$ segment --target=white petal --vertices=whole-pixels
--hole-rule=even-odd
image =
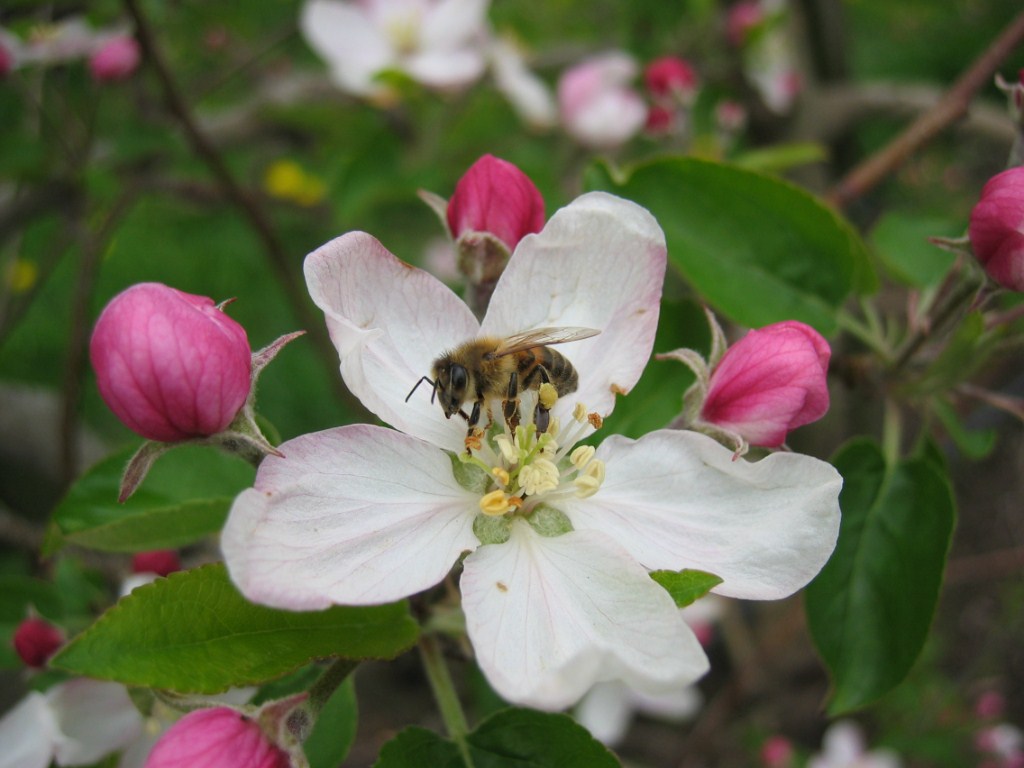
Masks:
[[[437,0],[425,15],[420,33],[421,46],[426,50],[451,50],[469,45],[481,43],[486,33],[486,14],[489,0]]]
[[[598,493],[589,499],[565,501],[564,508],[577,530],[597,529],[612,537],[648,569],[698,569],[712,572],[725,580],[713,591],[727,596],[756,599],[778,599],[794,593],[816,575],[834,550],[840,519],[838,497],[843,478],[827,463],[795,453],[775,453],[757,462],[733,461],[731,451],[702,434],[662,429],[635,441],[615,435],[602,442],[596,456],[606,462],[606,478]]]
[[[663,233],[654,217],[643,207],[602,192],[585,194],[554,214],[540,233],[527,236],[520,242],[496,288],[481,332],[502,336],[538,327],[577,326],[602,330],[599,336],[558,346],[579,372],[579,390],[556,405],[555,412],[564,422],[576,401],[583,402],[589,410],[605,415],[614,408],[614,392],[631,390],[650,357],[658,318],[666,261],[666,247]]]
[[[627,733],[633,718],[634,709],[630,697],[630,689],[621,682],[615,681],[595,684],[586,694],[573,711],[574,718],[590,732],[592,736],[608,746],[615,746],[620,743]]]
[[[461,586],[467,630],[483,672],[497,692],[511,702],[553,711],[571,705],[597,682],[620,679],[632,687],[653,692],[665,691],[690,683],[705,673],[709,664],[698,642],[681,618],[672,600],[625,551],[599,533],[575,531],[555,538],[543,538],[522,522],[513,525],[511,538],[505,544],[482,546],[465,560]]]
[[[490,59],[496,88],[505,96],[517,113],[528,125],[538,128],[550,128],[557,122],[557,109],[552,92],[545,82],[530,70],[514,43],[503,39],[493,41],[490,51]]]
[[[59,727],[55,716],[45,696],[37,692],[31,692],[0,720],[0,768],[47,768],[53,755],[55,746],[59,738]]]
[[[637,691],[630,691],[630,700],[637,711],[650,716],[670,722],[683,722],[694,717],[700,710],[703,703],[703,697],[698,686],[689,685],[670,692],[659,694],[649,694]]]
[[[405,59],[402,64],[403,69],[416,81],[433,88],[444,89],[457,89],[468,85],[479,78],[485,69],[485,59],[481,51],[470,49],[460,49],[452,51],[423,51]]]
[[[46,696],[58,719],[62,735],[56,746],[55,754],[57,763],[62,766],[88,765],[110,753],[124,748],[142,734],[144,719],[132,703],[124,685],[81,678],[57,685],[46,692]]]
[[[222,534],[222,547],[231,577],[245,595],[258,603],[296,610],[318,609],[334,604],[373,604],[393,601],[424,590],[442,580],[461,553],[479,544],[471,529],[479,498],[457,486],[448,454],[429,444],[390,429],[356,424],[300,437],[279,446],[286,458],[267,457],[258,472],[254,488],[244,491],[235,501]]]
[[[375,74],[395,63],[396,57],[386,38],[357,5],[335,0],[307,0],[302,9],[300,20],[300,29],[307,42],[329,65],[332,77],[340,87],[351,93],[364,96],[372,94],[379,87],[371,80]]]
[[[431,386],[424,381],[406,404],[406,397],[420,378],[431,373],[431,362],[445,350],[477,336],[479,325],[469,309],[449,288],[428,273],[400,261],[369,234],[354,231],[329,242],[306,257],[304,268],[308,289],[315,303],[324,311],[330,335],[340,355],[342,376],[350,389],[378,417],[402,431],[455,451],[464,451],[465,423],[460,419],[446,420],[440,407],[431,401]]]

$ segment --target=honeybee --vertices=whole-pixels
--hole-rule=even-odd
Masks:
[[[431,403],[437,397],[446,417],[450,418],[457,413],[467,420],[468,430],[467,445],[477,429],[487,401],[501,399],[505,421],[514,428],[518,422],[519,393],[539,389],[543,383],[550,383],[560,397],[574,392],[578,385],[578,374],[567,358],[548,346],[589,338],[599,334],[599,330],[577,327],[545,327],[513,335],[506,338],[482,337],[464,343],[438,357],[432,364],[433,379],[423,375],[406,397],[406,403],[421,383],[426,382],[432,385]],[[538,399],[534,422],[539,432],[545,432],[550,424],[549,410]],[[463,409],[463,404],[473,402],[468,416]]]

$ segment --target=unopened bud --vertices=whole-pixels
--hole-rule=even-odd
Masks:
[[[138,67],[141,57],[139,44],[133,37],[121,35],[110,39],[101,45],[91,56],[89,60],[89,67],[93,77],[97,82],[110,82],[126,79],[132,75]]]
[[[269,739],[256,720],[228,707],[214,707],[194,711],[186,715],[171,727],[154,746],[146,762],[146,768],[180,768],[185,765],[199,768],[291,768],[292,762],[288,753]]]
[[[178,553],[174,550],[155,550],[135,554],[132,559],[132,573],[153,573],[165,577],[171,573],[182,569]]]
[[[1004,287],[1017,292],[1024,291],[1024,167],[1014,167],[1002,172],[988,181],[982,191],[980,200],[971,212],[969,228],[969,235],[975,256],[992,279]]]
[[[41,618],[30,618],[21,622],[13,634],[13,644],[18,655],[27,666],[38,669],[44,667],[49,658],[64,644],[64,636],[60,629]]]
[[[158,283],[143,283],[132,286],[114,298],[100,314],[90,342],[90,355],[101,397],[126,426],[146,438],[167,443],[218,433],[227,427],[244,404],[251,387],[251,351],[244,328],[218,308],[210,298],[185,293]]]

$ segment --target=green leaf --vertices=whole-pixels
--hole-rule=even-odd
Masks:
[[[878,222],[871,233],[871,238],[886,268],[894,278],[906,284],[918,287],[936,286],[940,283],[956,260],[955,254],[940,248],[928,241],[931,236],[953,237],[962,233],[962,226],[944,219],[915,217],[897,213],[887,213]]]
[[[122,473],[135,448],[114,454],[88,470],[71,488],[55,510],[43,554],[51,554],[67,542],[107,551],[128,552],[181,547],[221,529],[234,495],[253,482],[254,470],[247,462],[209,447],[197,446],[180,446],[160,456],[139,490],[124,504],[117,502]]]
[[[404,602],[368,607],[336,607],[314,612],[290,612],[254,605],[245,600],[231,583],[223,565],[215,564],[176,574],[137,589],[104,614],[51,661],[54,666],[86,676],[187,693],[215,693],[233,686],[254,684],[286,674],[315,659],[337,656],[351,659],[392,658],[411,647],[419,631]]]
[[[693,603],[723,581],[720,577],[713,574],[697,570],[685,569],[678,572],[663,570],[654,571],[650,573],[650,577],[667,591],[673,599],[678,607],[682,608]]]
[[[833,684],[829,713],[834,715],[865,706],[896,686],[907,675],[922,649],[935,611],[955,519],[955,506],[948,479],[936,462],[924,454],[888,468],[880,449],[871,441],[863,439],[853,441],[840,450],[833,463],[845,479],[841,497],[842,521],[837,547],[823,570],[805,591],[809,625],[814,641],[830,670]]]
[[[533,768],[615,768],[621,764],[613,754],[584,728],[567,715],[547,713],[523,709],[506,709],[495,714],[479,725],[468,737],[474,768],[506,768],[511,765]]]
[[[664,428],[682,411],[683,395],[694,379],[692,372],[679,362],[652,360],[645,368],[640,380],[626,396],[617,399],[615,410],[605,419],[603,430],[605,434],[617,433],[636,438],[653,430]],[[710,345],[708,326],[703,309],[693,301],[676,301],[663,299],[654,349],[658,353],[671,351],[684,347],[691,348],[706,353]]]
[[[358,717],[358,708],[353,681],[350,677],[336,690],[320,713],[310,737],[303,743],[303,750],[310,764],[310,768],[337,768],[345,758],[355,739]]]
[[[997,438],[997,431],[991,428],[974,430],[967,428],[961,421],[957,413],[948,403],[937,400],[932,403],[933,410],[948,434],[962,454],[971,460],[978,460],[987,456],[995,446]]]
[[[422,768],[427,765],[433,768],[465,768],[456,745],[432,731],[418,727],[411,727],[405,729],[383,746],[374,768]]]
[[[807,192],[782,180],[739,168],[691,158],[665,158],[637,166],[624,178],[615,178],[605,165],[592,166],[587,175],[589,189],[602,189],[629,198],[650,209],[666,233],[670,261],[710,304],[733,320],[750,328],[785,320],[798,319],[829,335],[836,327],[836,312],[852,290],[867,292],[876,286],[866,248],[854,229],[846,221]]]

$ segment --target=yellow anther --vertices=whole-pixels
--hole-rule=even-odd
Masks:
[[[467,452],[478,451],[481,449],[482,445],[481,435],[476,432],[466,436],[464,443]]]
[[[503,486],[507,486],[510,480],[510,475],[503,467],[493,467],[491,471],[492,476],[496,479],[499,484]]]
[[[573,416],[574,420],[581,424],[587,421],[587,411],[585,405],[584,405],[578,401],[573,410]]]
[[[526,495],[536,495],[556,489],[559,483],[559,473],[556,465],[547,459],[538,458],[521,469],[518,477],[520,485]]]
[[[545,434],[550,435],[556,439],[560,431],[560,423],[559,419],[555,418],[551,418],[550,423],[547,430]]]
[[[596,450],[593,446],[581,445],[573,450],[570,456],[570,461],[577,469],[582,470],[594,457]]]
[[[551,410],[557,401],[558,397],[557,389],[549,382],[545,382],[540,385],[538,392],[539,401],[542,407]]]
[[[482,512],[487,515],[494,516],[500,516],[513,509],[515,505],[510,504],[510,499],[503,490],[498,489],[484,495],[480,500],[479,505]]]
[[[606,473],[605,463],[601,460],[594,459],[585,468],[582,473],[585,476],[591,477],[597,480],[598,483],[603,483]]]
[[[572,481],[576,488],[575,495],[579,498],[588,498],[596,493],[601,484],[599,480],[586,475],[581,475]]]

